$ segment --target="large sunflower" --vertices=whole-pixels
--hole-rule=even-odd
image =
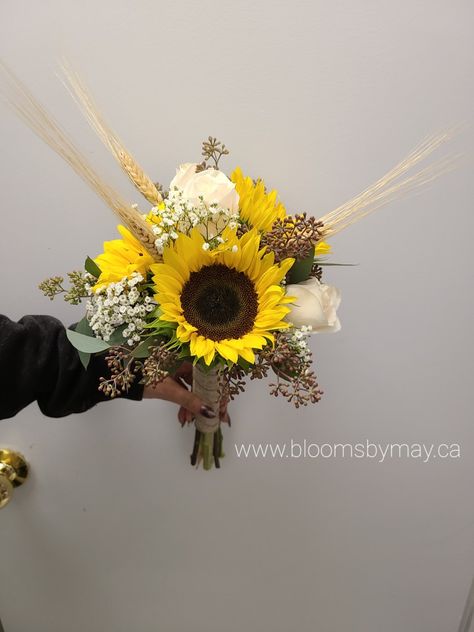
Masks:
[[[176,337],[182,343],[189,343],[191,356],[203,359],[208,366],[217,355],[236,363],[240,357],[252,364],[255,360],[253,349],[262,349],[273,337],[271,331],[285,328],[289,326],[283,319],[290,309],[285,305],[293,300],[285,295],[284,290],[279,284],[293,263],[294,259],[286,259],[278,265],[274,265],[274,255],[259,248],[260,239],[256,230],[250,231],[239,239],[230,229],[225,232],[225,245],[213,251],[204,249],[205,240],[196,228],[187,236],[183,234],[171,245],[164,248],[163,263],[157,263],[151,266],[156,290],[155,298],[162,310],[161,320],[177,324]]]
[[[118,282],[124,278],[129,277],[134,273],[140,273],[145,277],[151,266],[154,260],[141,243],[123,226],[119,225],[117,228],[123,238],[104,242],[104,252],[94,259],[101,271],[97,284],[93,287],[96,289],[113,282]]]
[[[230,178],[235,184],[239,199],[240,216],[244,220],[252,227],[265,232],[271,230],[273,224],[276,219],[283,219],[287,213],[282,203],[278,201],[278,194],[276,190],[266,193],[264,181],[258,180],[255,184],[250,177],[244,175],[238,166],[232,173]]]

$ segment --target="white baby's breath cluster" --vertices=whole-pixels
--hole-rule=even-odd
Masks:
[[[144,281],[143,275],[135,272],[131,277],[123,279],[119,282],[109,284],[95,291],[90,286],[87,288],[90,296],[86,306],[86,316],[96,338],[102,339],[108,342],[116,329],[122,325],[126,325],[122,332],[123,342],[131,346],[140,341],[140,334],[143,330],[146,323],[145,319],[147,314],[155,308],[154,300],[144,291],[139,291],[137,285]]]
[[[203,196],[199,196],[198,203],[185,198],[180,190],[175,188],[159,207],[152,207],[149,218],[153,221],[152,229],[156,237],[155,246],[161,254],[165,245],[178,238],[179,233],[189,234],[192,228],[198,227],[204,237],[209,248],[220,241],[223,230],[227,227],[237,228],[239,215],[215,202],[211,203],[206,202]]]
[[[310,360],[311,352],[308,343],[309,336],[310,336],[313,328],[309,325],[304,325],[299,328],[294,328],[290,330],[289,335],[288,341],[295,354],[299,356],[304,360]]]

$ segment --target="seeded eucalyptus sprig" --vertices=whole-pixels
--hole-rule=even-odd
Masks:
[[[155,386],[162,381],[169,375],[179,362],[179,356],[178,352],[169,348],[169,345],[164,342],[160,342],[159,344],[153,347],[150,354],[143,363],[142,373],[143,377],[143,381],[145,385]]]
[[[236,396],[245,391],[245,379],[246,373],[245,369],[238,364],[234,364],[231,366],[227,366],[222,369],[219,374],[220,384],[220,390],[222,394],[222,398],[226,400],[234,400]]]
[[[278,332],[275,336],[275,345],[264,348],[256,357],[256,363],[252,367],[250,375],[251,379],[260,379],[267,376],[271,368],[277,377],[277,383],[270,383],[270,394],[276,396],[281,395],[296,407],[305,406],[309,403],[317,403],[321,398],[322,392],[319,388],[316,375],[312,369],[312,355],[308,348],[305,354],[295,353],[295,349],[291,339],[292,334],[288,332]]]
[[[313,277],[317,279],[317,280],[321,282],[322,278],[323,270],[321,266],[316,262],[313,262],[310,273],[310,277]]]
[[[154,184],[158,192],[161,196],[163,199],[167,198],[169,193],[160,182],[154,182]]]
[[[110,378],[100,377],[98,390],[102,392],[112,399],[128,391],[135,379],[141,365],[141,362],[136,361],[130,350],[126,348],[117,346],[110,348],[105,360],[110,372]]]
[[[286,216],[282,219],[277,219],[274,223],[271,230],[262,236],[262,245],[266,245],[269,249],[275,253],[275,259],[277,262],[289,257],[294,257],[300,260],[305,259],[310,253],[315,244],[321,239],[321,235],[323,224],[315,218],[304,213]]]
[[[237,364],[224,368],[220,374],[220,386],[223,397],[233,401],[237,395],[245,391],[245,377],[249,376],[251,380],[267,378],[272,371],[278,379],[275,383],[270,383],[270,394],[276,396],[281,395],[297,408],[318,402],[322,395],[315,373],[312,369],[312,355],[308,348],[304,353],[298,352],[292,339],[294,335],[290,332],[276,332],[274,345],[269,345],[256,354],[255,364],[244,367]]]
[[[62,294],[65,301],[73,305],[79,305],[82,299],[88,297],[87,285],[94,279],[89,274],[78,271],[73,271],[67,274],[70,285],[67,289],[63,287],[64,278],[60,276],[54,276],[47,279],[40,283],[38,287],[46,297],[52,300],[57,296]]]
[[[207,141],[202,142],[202,151],[201,153],[205,160],[197,167],[197,171],[201,171],[210,167],[218,169],[221,157],[229,154],[229,151],[223,143],[217,140],[217,138],[209,136]],[[205,161],[211,161],[215,164],[209,164]]]

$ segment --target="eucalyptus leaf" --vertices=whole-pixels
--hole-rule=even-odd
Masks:
[[[86,271],[97,279],[99,278],[101,273],[101,269],[99,267],[95,262],[95,261],[88,256],[86,259],[85,264],[84,266]]]
[[[75,325],[74,330],[75,332],[89,336],[94,337],[93,331],[86,317],[85,317]],[[88,353],[78,350],[78,354],[81,362],[84,368],[87,369],[91,358],[91,353]]]
[[[92,353],[86,353],[78,350],[78,355],[82,364],[85,370],[86,368],[87,370],[91,357]]]
[[[110,345],[104,341],[78,332],[73,330],[67,329],[66,332],[68,339],[75,348],[85,353],[97,353],[109,349]]]
[[[86,317],[84,317],[75,325],[74,330],[75,331],[82,334],[89,336],[94,337],[94,333]]]

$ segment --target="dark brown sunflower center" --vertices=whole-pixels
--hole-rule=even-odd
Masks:
[[[217,264],[204,267],[199,271],[191,273],[188,281],[184,284],[181,295],[181,304],[185,318],[191,325],[195,326],[200,334],[212,340],[220,340],[230,338],[239,338],[252,330],[258,310],[258,297],[252,282],[245,274],[221,264]]]

